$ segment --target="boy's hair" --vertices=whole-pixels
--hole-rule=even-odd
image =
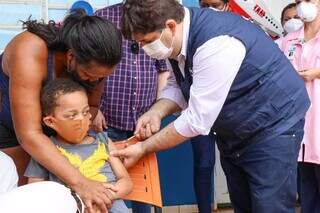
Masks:
[[[82,92],[86,93],[86,90],[79,84],[78,83],[71,80],[69,79],[59,78],[49,82],[42,88],[40,96],[41,108],[42,112],[42,116],[46,116],[51,114],[54,112],[54,108],[57,107],[57,99],[62,95],[64,95],[70,93],[80,91],[84,91]]]

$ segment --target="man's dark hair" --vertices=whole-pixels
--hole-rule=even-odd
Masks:
[[[105,66],[112,67],[121,61],[121,51],[122,41],[121,34],[119,31],[111,22],[96,16],[87,16],[84,11],[79,10],[72,13],[66,17],[61,26],[52,21],[46,24],[42,21],[30,20],[23,22],[23,28],[43,39],[46,43],[49,50],[66,52],[71,49],[76,58],[77,62],[81,64],[88,64],[93,61]]]
[[[124,37],[128,39],[132,39],[132,35],[138,33],[144,34],[157,31],[163,29],[165,25],[166,20],[171,19],[175,20],[177,23],[181,23],[184,17],[184,10],[183,6],[179,4],[178,0],[126,0],[123,6],[123,12],[121,22],[121,29]]]
[[[42,112],[42,116],[46,116],[52,114],[54,111],[55,107],[57,107],[57,99],[62,95],[68,94],[74,92],[81,91],[85,93],[86,93],[86,90],[79,84],[78,83],[71,80],[69,79],[59,78],[49,82],[42,88],[40,96],[41,108]]]
[[[298,5],[295,3],[291,3],[289,4],[285,7],[284,8],[282,11],[281,16],[281,23],[283,24],[284,19],[284,15],[287,10],[293,8],[294,8]]]

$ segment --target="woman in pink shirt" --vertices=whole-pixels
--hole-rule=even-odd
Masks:
[[[298,14],[304,22],[304,26],[300,29],[287,35],[282,41],[281,48],[301,76],[305,81],[307,90],[311,100],[312,105],[309,110],[306,116],[305,129],[305,133],[300,152],[299,159],[299,166],[301,177],[301,195],[302,213],[320,212],[320,11],[320,0],[296,0]]]

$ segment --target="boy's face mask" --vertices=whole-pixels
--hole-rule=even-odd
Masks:
[[[81,119],[73,120],[60,120],[53,117],[52,118],[52,123],[53,121],[52,127],[58,134],[61,137],[68,142],[73,144],[77,144],[82,142],[85,136],[86,136],[89,129],[91,116],[90,113]]]

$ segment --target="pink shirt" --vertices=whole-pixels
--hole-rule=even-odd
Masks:
[[[316,79],[310,82],[306,82],[306,86],[311,102],[311,106],[306,115],[305,132],[304,138],[302,142],[302,146],[305,146],[303,155],[303,148],[300,149],[299,160],[300,161],[308,162],[313,163],[320,164],[320,79]],[[316,68],[320,68],[320,32],[311,40],[304,42],[304,26],[301,29],[295,32],[289,34],[283,38],[282,43],[280,47],[284,53],[291,62],[296,69],[297,70],[302,70]]]

